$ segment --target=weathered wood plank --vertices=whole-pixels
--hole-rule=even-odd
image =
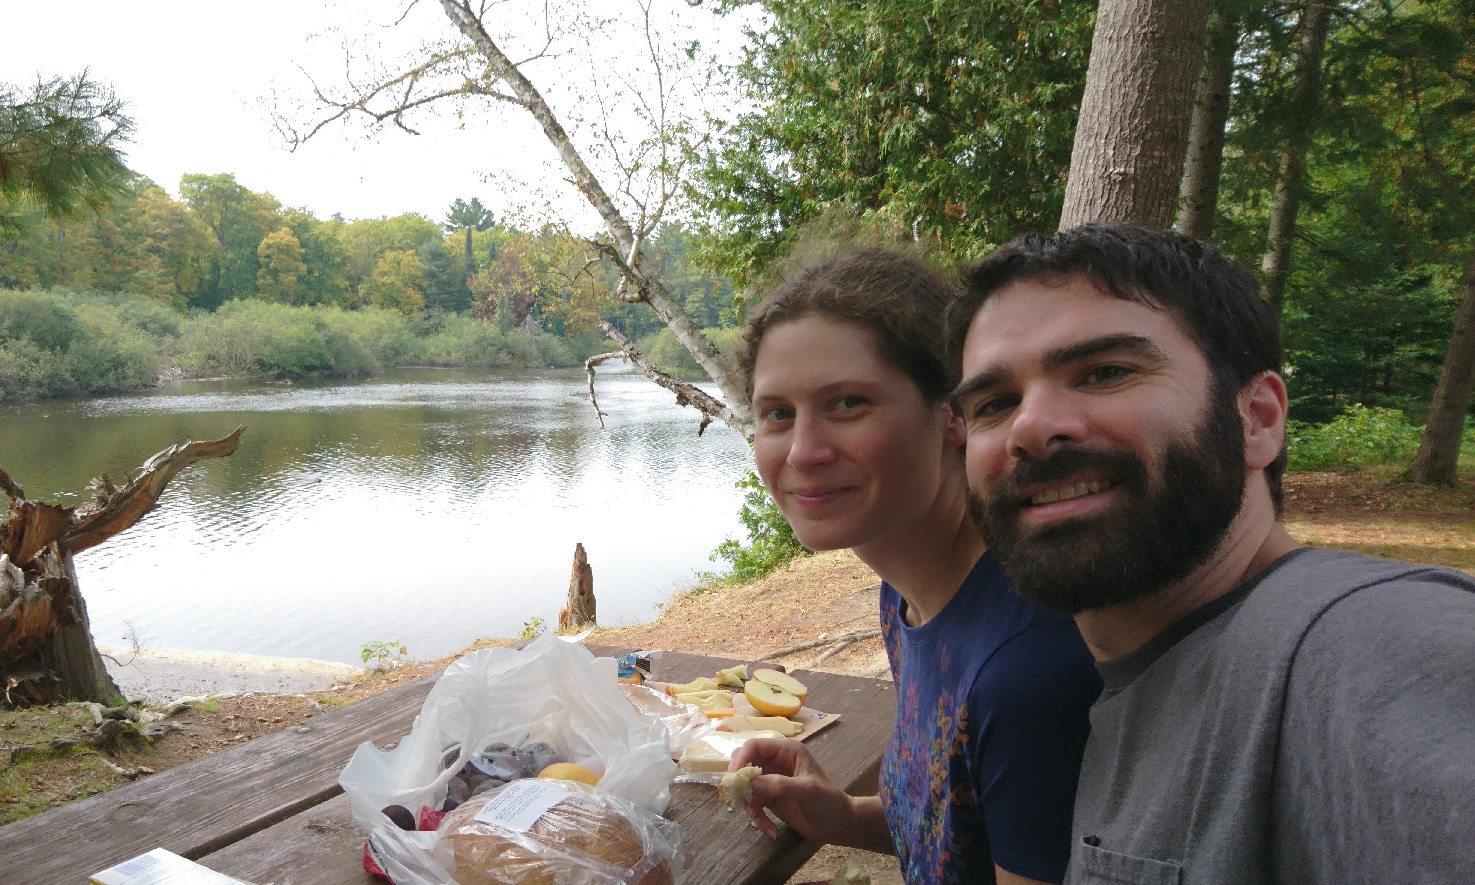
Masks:
[[[0,883],[73,885],[90,873],[159,846],[187,857],[197,858],[301,812],[341,792],[336,780],[356,747],[365,740],[381,744],[399,739],[408,729],[437,675],[311,718],[304,733],[293,727],[110,791],[0,827]]]

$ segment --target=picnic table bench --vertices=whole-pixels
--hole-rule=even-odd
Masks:
[[[357,746],[368,740],[383,748],[406,736],[438,674],[415,681],[198,760],[4,826],[0,826],[0,883],[7,885],[78,885],[94,872],[160,846],[216,870],[261,885],[370,885],[375,881],[362,868],[363,835],[336,780]],[[726,885],[786,882],[816,849],[786,829],[772,842],[747,824],[746,816],[722,809],[711,786],[677,783],[666,816],[682,826],[687,884]],[[796,672],[809,688],[815,706],[842,719],[805,742],[836,783],[854,793],[874,792],[880,758],[894,719],[895,694],[891,681],[801,670]],[[739,662],[717,657],[664,652],[656,660],[652,678],[681,683]],[[596,654],[619,654],[627,650],[590,646]]]

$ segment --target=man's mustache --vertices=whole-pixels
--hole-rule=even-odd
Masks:
[[[1061,481],[1083,472],[1090,472],[1098,479],[1117,485],[1133,482],[1146,474],[1145,466],[1135,454],[1124,450],[1109,450],[1076,446],[1058,449],[1047,458],[1040,459],[1029,456],[1023,458],[990,496],[990,501],[996,506],[1004,502],[1015,507],[1023,506],[1024,498],[1031,488]]]

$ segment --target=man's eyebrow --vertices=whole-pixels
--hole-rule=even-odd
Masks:
[[[1130,353],[1158,361],[1167,361],[1167,355],[1157,343],[1147,336],[1128,333],[1118,333],[1085,340],[1051,351],[1045,355],[1043,362],[1047,369],[1054,370],[1107,353],[1118,352]]]
[[[1156,342],[1145,336],[1128,333],[1118,333],[1085,340],[1048,352],[1042,361],[1048,370],[1056,370],[1074,363],[1104,354],[1115,352],[1129,352],[1158,361],[1167,361],[1167,355]],[[959,402],[972,394],[1004,384],[1013,374],[1001,365],[987,369],[965,380],[952,391],[950,397],[953,402]]]
[[[1010,377],[1010,373],[1000,368],[994,368],[977,374],[965,380],[954,389],[949,397],[950,401],[957,403],[976,392],[1000,385]]]

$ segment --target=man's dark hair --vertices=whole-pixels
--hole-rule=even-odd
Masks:
[[[854,323],[870,332],[881,359],[905,373],[917,387],[926,404],[946,402],[953,386],[945,362],[945,312],[958,290],[921,259],[885,249],[866,248],[847,251],[788,275],[749,315],[736,361],[750,400],[753,393],[753,372],[758,350],[768,329],[812,315]]]
[[[947,313],[948,364],[956,380],[961,367],[963,346],[972,320],[984,303],[1000,289],[1016,281],[1049,281],[1082,274],[1105,294],[1168,311],[1204,354],[1213,377],[1212,396],[1234,397],[1252,378],[1266,371],[1281,372],[1283,358],[1278,318],[1260,294],[1260,287],[1253,274],[1211,245],[1175,233],[1126,224],[1091,223],[1050,235],[1023,234],[977,263],[964,278],[964,291]],[[1277,513],[1281,507],[1281,479],[1287,462],[1285,449],[1264,471]]]

